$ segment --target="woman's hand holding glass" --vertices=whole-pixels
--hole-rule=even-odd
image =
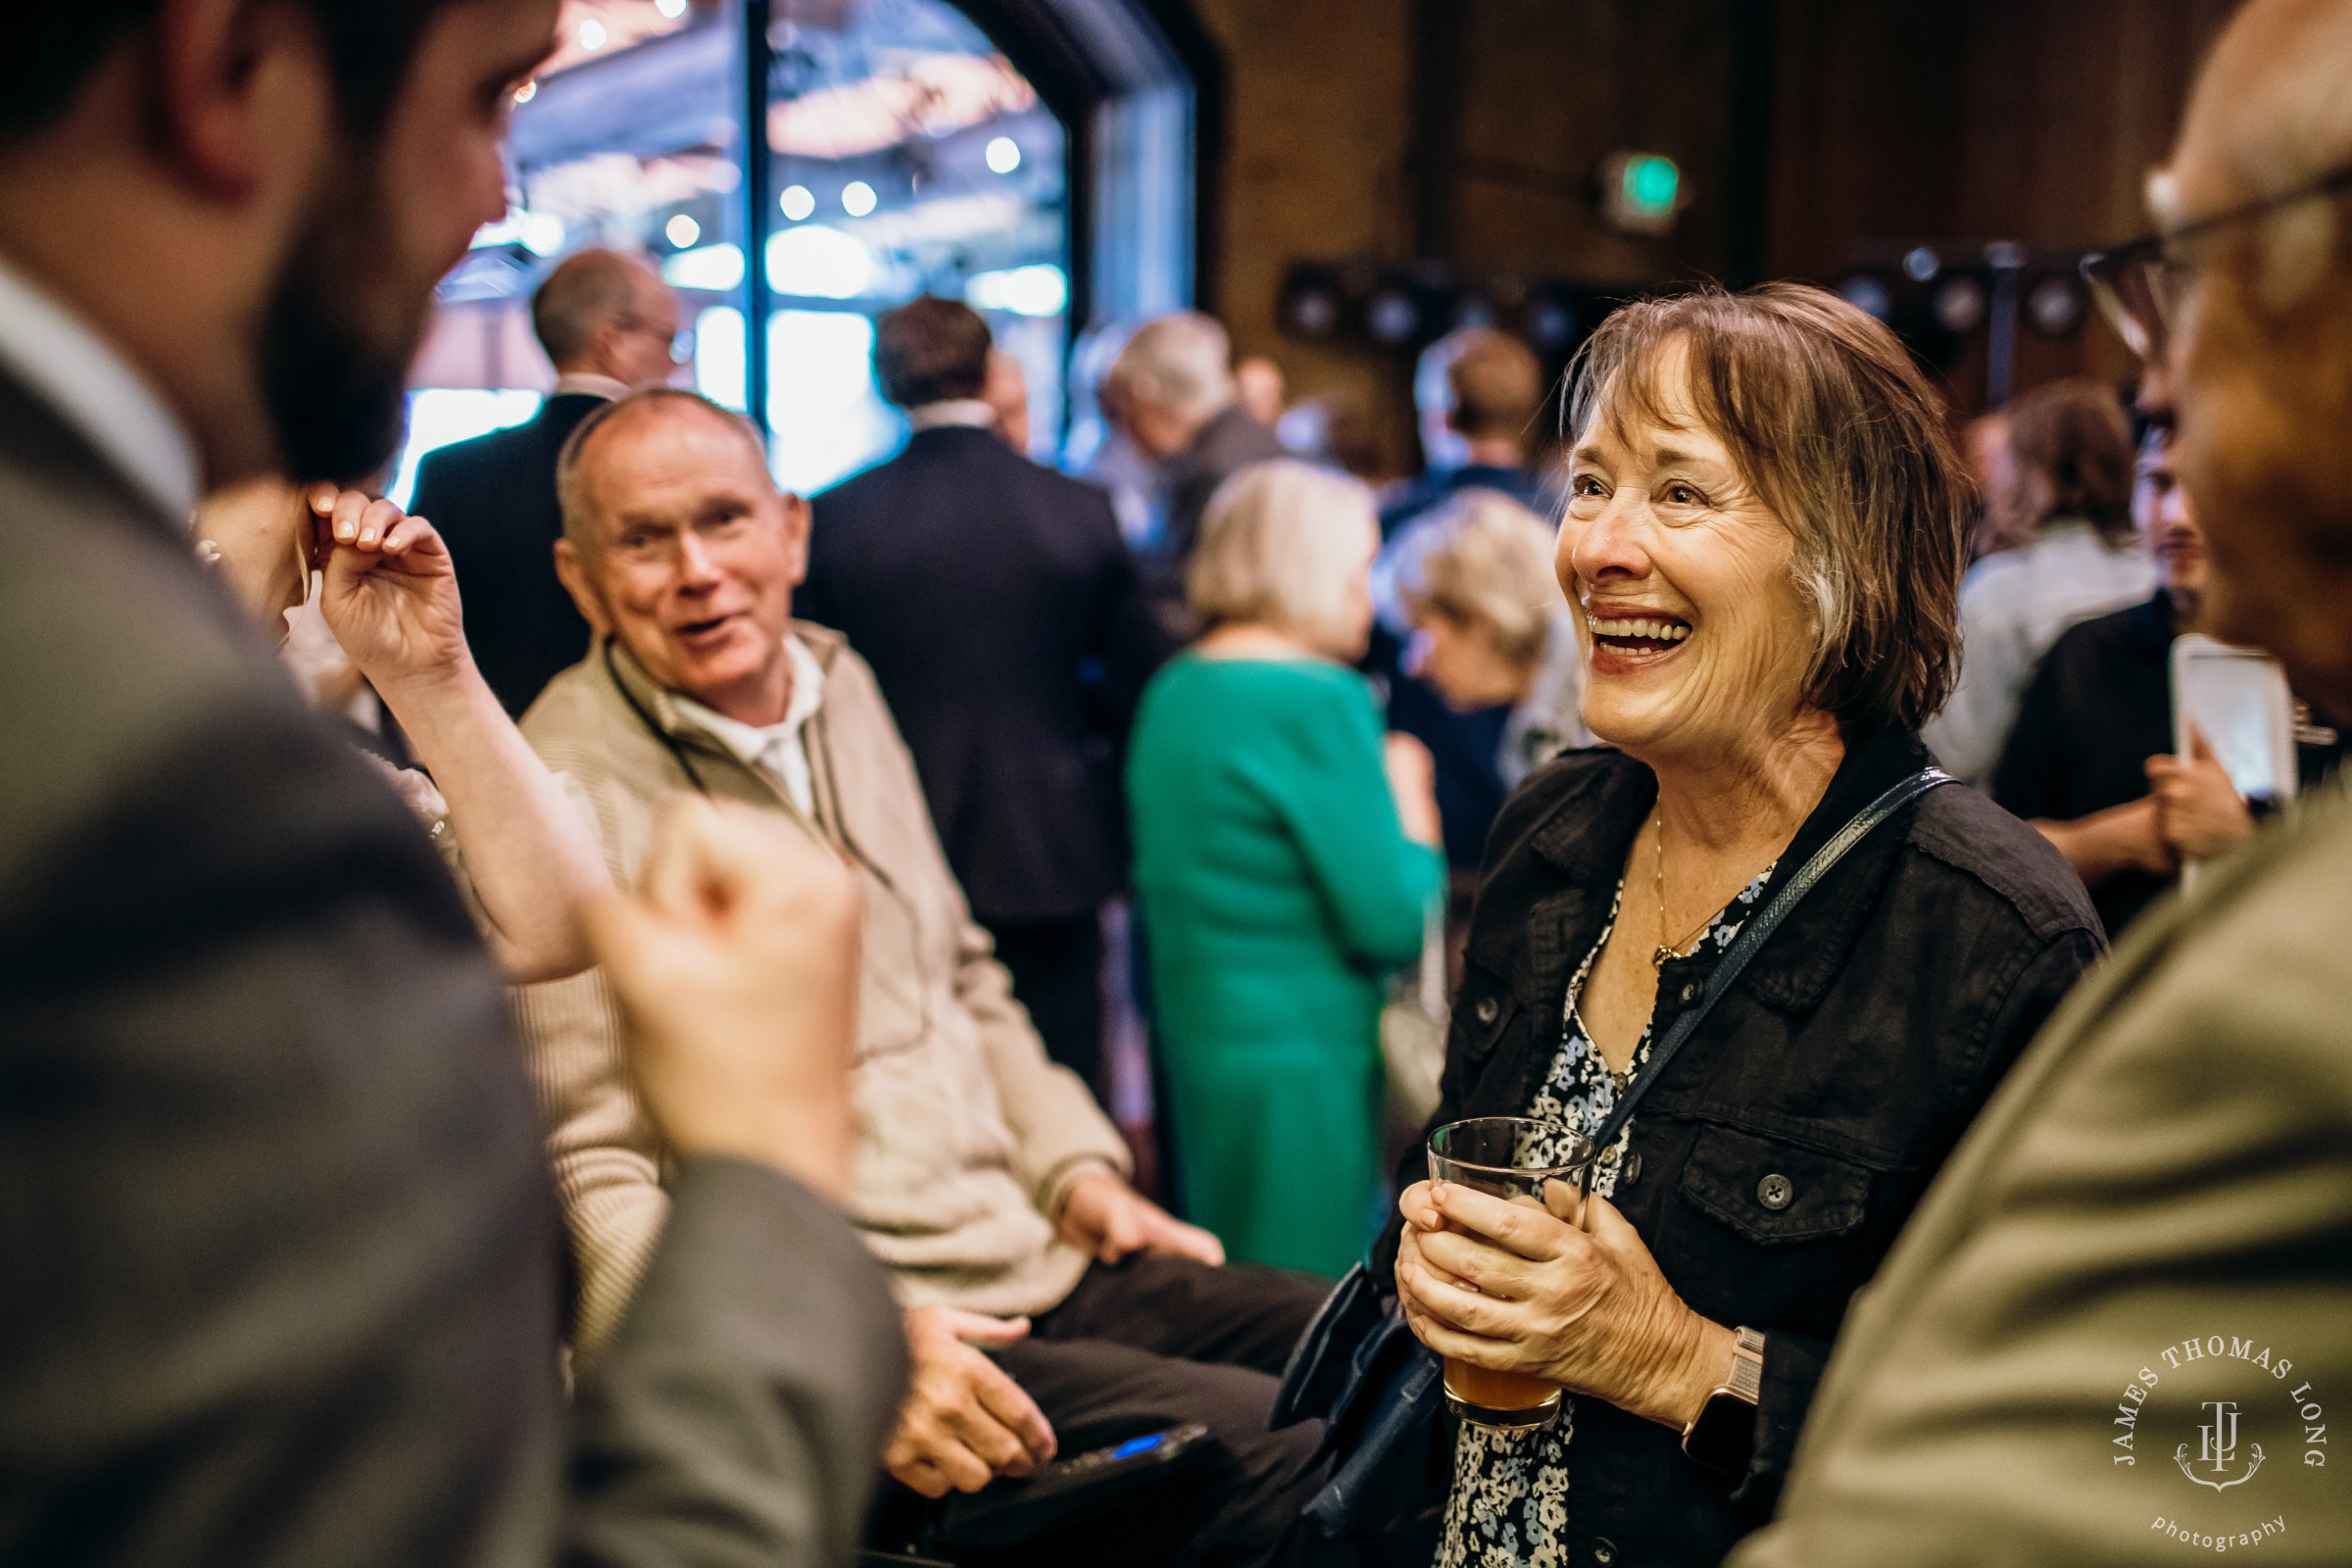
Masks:
[[[1398,1202],[1405,1221],[1396,1279],[1410,1330],[1431,1349],[1476,1366],[1534,1375],[1681,1431],[1693,1418],[1733,1364],[1734,1334],[1689,1308],[1664,1278],[1638,1233],[1605,1199],[1587,1199],[1589,1232],[1531,1204],[1509,1202],[1453,1183],[1421,1182],[1407,1189]]]

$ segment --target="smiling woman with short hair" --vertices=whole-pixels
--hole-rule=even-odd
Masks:
[[[1556,562],[1586,650],[1585,722],[1610,749],[1573,753],[1532,774],[1499,817],[1487,853],[1437,1119],[1524,1115],[1592,1137],[1602,1131],[1663,1035],[1701,1000],[1738,935],[1861,809],[1928,765],[1917,731],[1950,689],[1966,508],[1962,473],[1934,396],[1886,328],[1822,290],[1783,284],[1636,303],[1603,323],[1576,368],[1570,492]],[[1414,1333],[1455,1361],[1548,1379],[1572,1396],[1548,1429],[1461,1428],[1440,1563],[1713,1562],[1769,1514],[1841,1315],[1993,1083],[2102,945],[2077,879],[2039,837],[1970,790],[1933,787],[1855,844],[1769,935],[1603,1150],[1585,1228],[1453,1185],[1408,1189],[1394,1273]]]

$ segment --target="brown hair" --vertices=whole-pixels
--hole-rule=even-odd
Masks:
[[[74,0],[70,5],[0,5],[0,143],[11,143],[37,134],[62,118],[128,32],[153,27],[162,9],[159,0]],[[298,8],[316,31],[332,74],[332,105],[345,130],[362,138],[375,135],[406,85],[418,46],[450,0],[307,0]]]
[[[1454,427],[1464,436],[1476,439],[1502,438],[1524,440],[1544,397],[1543,370],[1533,351],[1515,337],[1488,328],[1468,330],[1446,372]]]
[[[993,337],[984,319],[966,304],[926,294],[883,314],[876,322],[873,356],[877,382],[885,399],[902,408],[915,408],[931,403],[981,398],[986,382]]]
[[[2128,542],[2132,536],[2133,455],[2129,421],[2116,391],[2093,380],[2072,377],[2048,383],[2023,396],[2007,410],[2010,451],[2021,485],[2034,474],[2048,482],[2048,494],[2034,515],[2017,519],[2032,528],[2061,517],[2088,519],[2113,545]]]
[[[1958,597],[1972,486],[1950,440],[1939,402],[1890,330],[1866,313],[1818,288],[1784,281],[1734,294],[1717,289],[1628,304],[1609,317],[1581,350],[1572,370],[1571,430],[1579,436],[1600,418],[1621,422],[1630,413],[1665,422],[1672,392],[1680,390],[1754,490],[1795,537],[1795,583],[1814,613],[1816,645],[1804,687],[1808,701],[1836,716],[1848,736],[1893,723],[1914,730],[1940,709],[1952,687],[1958,655]],[[1667,388],[1658,379],[1669,349],[1679,342],[1687,348],[1684,388]]]

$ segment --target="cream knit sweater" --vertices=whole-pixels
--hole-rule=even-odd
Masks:
[[[1078,1077],[1050,1062],[984,931],[974,924],[936,837],[912,763],[869,670],[835,632],[794,624],[825,671],[822,706],[805,733],[816,791],[815,830],[849,851],[860,869],[866,903],[855,1102],[859,1127],[848,1206],[871,1250],[893,1272],[902,1300],[1011,1316],[1046,1310],[1065,1298],[1087,1266],[1087,1256],[1056,1238],[1052,1218],[1075,1178],[1090,1166],[1128,1172],[1127,1148]],[[662,1227],[664,1150],[627,1076],[614,1007],[601,971],[516,991],[517,1014],[550,1123],[551,1152],[583,1275],[575,1344],[592,1354],[618,1321]],[[615,884],[633,885],[665,803],[697,782],[710,793],[802,817],[776,784],[695,726],[617,646],[557,676],[522,721],[526,738],[593,813]]]

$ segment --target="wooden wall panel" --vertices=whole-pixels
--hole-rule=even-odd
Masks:
[[[1300,396],[1337,390],[1374,411],[1399,465],[1411,461],[1406,359],[1359,345],[1305,346],[1278,336],[1272,313],[1283,270],[1296,259],[1365,255],[1404,261],[1422,248],[1466,266],[1538,268],[1600,285],[1661,286],[1733,270],[1726,183],[1736,159],[1732,35],[1741,6],[1763,4],[1771,17],[1771,131],[1761,248],[1765,273],[1834,281],[1869,241],[2014,241],[2090,246],[2141,232],[2140,181],[2165,155],[2195,66],[2234,0],[1194,0],[1202,23],[1224,50],[1230,72],[1218,293],[1242,352],[1274,354]],[[1613,235],[1593,218],[1586,182],[1600,156],[1624,144],[1663,149],[1682,162],[1693,203],[1669,240]],[[2020,332],[2018,386],[2075,372],[2123,379],[2130,359],[2096,321],[2059,343]],[[1440,65],[1448,74],[1437,156],[1415,138],[1429,122],[1423,29],[1449,24]],[[1949,391],[1957,413],[1971,412],[1984,398],[1983,334],[1954,365]],[[1435,169],[1446,188],[1425,194],[1418,180]]]
[[[1888,6],[1870,0],[1782,0],[1769,256],[1778,272],[1832,282],[1872,243],[2016,240],[2027,244],[2095,248],[2144,231],[2141,182],[2166,155],[2185,94],[2203,51],[2233,8],[2229,0],[1999,0]],[[2068,373],[2121,380],[2132,372],[2129,354],[2095,321],[2074,336],[2054,342],[2021,331],[2016,367],[2020,390]],[[1984,394],[1984,344],[1980,333],[1951,370],[1951,396],[1961,413],[1982,407]]]
[[[1223,166],[1219,172],[1221,276],[1215,293],[1240,354],[1273,354],[1286,369],[1294,399],[1337,391],[1392,413],[1396,394],[1386,366],[1361,350],[1304,344],[1279,336],[1273,315],[1282,278],[1292,261],[1308,257],[1408,255],[1411,237],[1406,167],[1411,90],[1411,0],[1194,0],[1199,18],[1226,55],[1227,119]]]

